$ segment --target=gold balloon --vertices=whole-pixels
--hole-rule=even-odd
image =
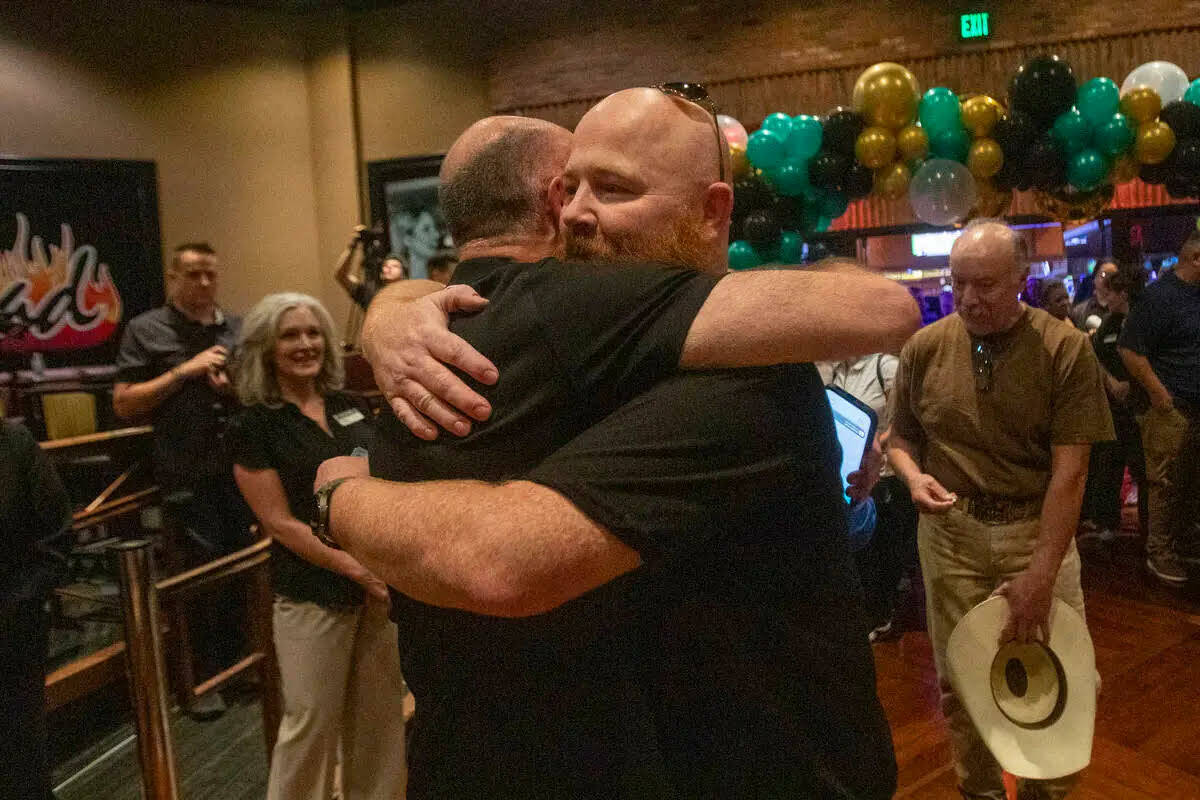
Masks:
[[[874,187],[875,193],[884,198],[892,200],[904,197],[907,193],[909,184],[911,180],[911,172],[905,164],[896,162],[882,168],[875,173]]]
[[[1120,110],[1129,117],[1142,124],[1147,123],[1157,118],[1162,106],[1161,98],[1155,90],[1146,86],[1139,86],[1131,90],[1122,96],[1120,100]]]
[[[865,115],[870,125],[892,129],[904,127],[915,119],[921,95],[919,85],[914,74],[900,64],[883,62],[871,66],[860,75],[855,84],[852,97],[852,107]]]
[[[928,154],[929,148],[929,140],[928,135],[923,128],[914,125],[910,125],[899,132],[896,138],[899,151],[903,160],[908,161],[925,158]]]
[[[748,159],[745,146],[738,144],[730,144],[730,152],[732,175],[735,180],[746,177],[750,171],[750,163]]]
[[[961,118],[964,126],[977,138],[987,137],[1004,113],[1004,107],[992,97],[985,95],[976,95],[965,100],[961,107]]]
[[[1129,155],[1120,158],[1115,162],[1112,171],[1112,178],[1114,183],[1127,183],[1137,178],[1139,174],[1139,166],[1137,161]]]
[[[896,151],[896,139],[889,129],[881,127],[869,127],[862,132],[857,139],[855,147],[855,154],[858,161],[865,166],[872,169],[878,169],[890,163],[895,159]]]
[[[1002,190],[998,188],[989,180],[976,180],[977,201],[969,213],[969,218],[993,218],[1005,216],[1010,210],[1014,193],[1010,190]]]
[[[990,178],[999,172],[1004,162],[1004,156],[1001,147],[995,140],[988,138],[979,138],[971,145],[966,165],[974,177],[982,179]]]
[[[1159,164],[1166,160],[1175,146],[1175,134],[1167,123],[1157,120],[1140,125],[1137,135],[1134,148],[1134,155],[1141,164]]]
[[[1063,224],[1078,224],[1097,218],[1112,201],[1114,194],[1114,187],[1109,183],[1087,192],[1078,192],[1071,190],[1058,190],[1049,192],[1038,190],[1034,192],[1034,205],[1039,213]]]

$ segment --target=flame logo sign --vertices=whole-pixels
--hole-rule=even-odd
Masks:
[[[114,335],[122,316],[121,299],[106,264],[100,263],[97,249],[91,245],[75,247],[73,234],[69,224],[61,224],[61,245],[45,244],[40,236],[31,236],[27,216],[17,213],[17,236],[11,250],[0,252],[0,320],[21,327],[22,334],[0,340],[0,349],[19,352],[84,349],[102,344]]]

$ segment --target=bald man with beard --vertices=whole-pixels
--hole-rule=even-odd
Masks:
[[[467,420],[431,394],[395,395],[412,374],[437,383],[432,356],[449,357],[481,382],[442,390],[451,402],[489,420],[461,438],[419,442],[392,421],[381,432],[382,448],[371,454],[372,474],[406,484],[362,477],[360,465],[329,462],[317,479],[330,502],[326,533],[397,589],[393,596],[405,673],[417,702],[410,766],[409,797],[891,797],[896,781],[889,735],[876,695],[859,589],[850,565],[832,419],[811,364],[724,371],[713,367],[796,362],[895,348],[917,325],[916,310],[904,289],[864,272],[724,274],[732,191],[719,181],[711,118],[692,105],[647,89],[618,93],[584,116],[566,169],[552,155],[562,136],[542,124],[491,119],[467,131],[447,156],[442,202],[464,258],[454,279],[475,288],[487,303],[462,287],[416,302],[399,334],[405,356],[394,357],[396,311],[383,302],[368,321],[367,338],[378,373],[401,415],[426,437],[416,407],[453,429]],[[561,229],[572,254],[679,264],[583,265],[551,259]],[[483,310],[454,320],[447,340],[430,327],[453,301]],[[494,219],[501,209],[522,211],[506,228]]]

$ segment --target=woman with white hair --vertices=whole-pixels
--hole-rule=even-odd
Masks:
[[[334,793],[334,766],[342,755],[342,797],[348,800],[392,800],[402,796],[405,779],[403,689],[395,626],[387,619],[388,593],[386,586],[346,552],[326,546],[314,536],[309,521],[315,517],[312,488],[319,464],[326,459],[368,451],[374,438],[368,408],[341,390],[343,369],[329,314],[315,298],[295,292],[264,297],[243,319],[235,383],[244,410],[232,423],[229,435],[235,462],[234,478],[265,532],[275,539],[272,561],[274,638],[281,673],[284,711],[271,763],[267,800],[328,800]]]

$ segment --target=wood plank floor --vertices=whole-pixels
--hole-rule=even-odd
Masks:
[[[1103,686],[1100,697],[1093,760],[1073,798],[1080,800],[1200,800],[1200,605],[1151,583],[1140,566],[1135,543],[1124,541],[1106,556],[1086,555],[1084,572],[1089,626],[1094,639]],[[898,798],[925,800],[958,800],[945,727],[937,708],[936,680],[928,640],[923,632],[914,630],[895,641],[875,645],[879,691],[892,727],[900,775]],[[182,795],[185,800],[257,800],[265,795],[266,771],[259,706],[250,695],[237,698],[224,718],[203,724],[176,715],[174,726]],[[59,791],[59,800],[137,800],[136,754],[127,729],[115,732],[92,751],[92,756],[110,749],[113,754]],[[77,770],[84,760],[77,759],[55,771],[59,782]],[[911,624],[920,614],[909,613]]]
[[[1178,592],[1159,588],[1143,573],[1136,541],[1120,540],[1102,553],[1084,553],[1084,578],[1088,624],[1095,644],[1098,670],[1102,677],[1092,763],[1072,797],[1081,800],[1200,800],[1200,604],[1183,598]],[[915,630],[894,641],[875,645],[879,693],[891,722],[900,776],[899,798],[927,800],[959,800],[944,721],[937,710],[936,676],[926,633]]]

